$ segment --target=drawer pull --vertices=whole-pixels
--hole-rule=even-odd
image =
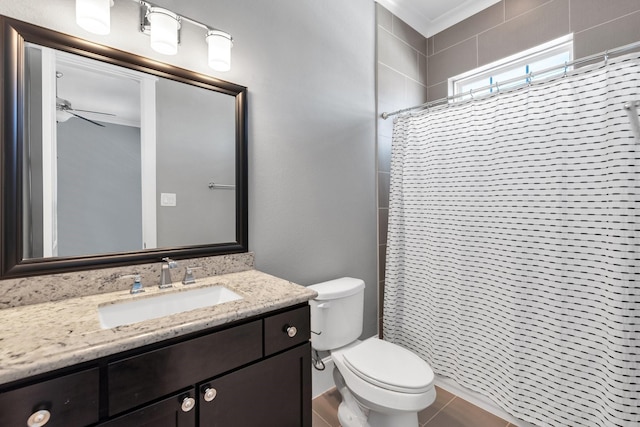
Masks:
[[[27,427],[41,427],[48,423],[51,415],[49,411],[45,410],[40,410],[35,412],[28,418],[27,423]]]
[[[182,402],[181,408],[183,412],[188,412],[194,408],[195,404],[195,399],[190,397],[185,397],[183,401]]]
[[[297,333],[297,329],[295,326],[291,326],[287,325],[286,327],[285,325],[285,330],[288,336],[291,338],[295,337]]]
[[[217,390],[213,388],[209,387],[207,387],[204,391],[204,400],[208,402],[210,402],[214,400],[217,395]]]

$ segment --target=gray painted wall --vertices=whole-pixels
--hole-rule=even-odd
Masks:
[[[77,118],[73,118],[57,124],[58,184],[58,255],[65,256],[138,250],[142,245],[141,176],[140,128],[104,123],[105,127],[100,127]]]
[[[210,190],[207,185],[210,181],[222,184],[233,184],[235,180],[235,97],[162,78],[156,82],[157,174],[157,242],[160,247],[235,241],[235,190],[219,189]],[[176,193],[176,206],[161,206],[160,193]]]
[[[112,30],[109,36],[90,35],[73,22],[75,1],[0,0],[0,13],[87,39],[245,85],[249,88],[249,243],[256,256],[256,267],[263,271],[305,285],[346,275],[362,278],[366,281],[364,337],[376,334],[377,300],[375,140],[375,27],[373,0],[286,1],[222,0],[155,1],[160,5],[230,32],[234,38],[231,73],[215,73],[206,66],[206,44],[201,30],[185,24],[179,55],[167,57],[151,51],[147,36],[138,33],[138,11],[135,3],[127,0],[116,0],[112,15]]]

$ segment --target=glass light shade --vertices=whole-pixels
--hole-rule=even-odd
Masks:
[[[217,71],[229,71],[231,67],[231,57],[232,39],[230,35],[224,32],[216,30],[211,30],[207,32],[206,39],[208,46],[208,63],[211,68]]]
[[[110,8],[113,4],[113,0],[76,0],[76,21],[79,26],[88,31],[95,34],[104,35],[109,34],[110,30]]]
[[[166,9],[155,7],[149,9],[147,17],[150,23],[150,44],[152,49],[162,54],[169,55],[176,55],[178,48],[179,34],[180,24],[178,15]]]

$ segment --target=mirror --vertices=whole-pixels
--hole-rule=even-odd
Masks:
[[[176,259],[247,251],[246,88],[241,86],[120,51],[5,17],[0,17],[5,57],[0,71],[3,83],[2,154],[2,259],[0,278],[6,278],[158,261],[166,255]]]

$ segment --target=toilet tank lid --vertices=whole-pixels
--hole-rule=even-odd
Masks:
[[[319,295],[314,299],[319,300],[330,300],[349,296],[359,293],[365,286],[364,280],[348,277],[344,277],[342,278],[336,279],[308,286],[308,288],[316,291]]]

